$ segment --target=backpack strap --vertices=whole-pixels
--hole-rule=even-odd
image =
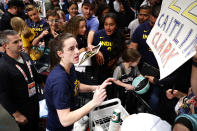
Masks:
[[[137,74],[136,75],[137,72],[137,71],[135,67],[132,67],[132,72],[134,75],[134,77],[138,77],[136,76]]]
[[[124,69],[123,63],[119,63],[121,64],[119,65],[121,70],[121,76],[124,75],[126,75],[126,73]],[[131,67],[131,72],[128,74],[134,74],[135,78],[136,76],[136,72],[137,72],[135,67]]]
[[[123,66],[123,63],[120,63],[121,75],[121,76],[126,74]]]

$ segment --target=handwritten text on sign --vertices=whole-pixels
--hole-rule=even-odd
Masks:
[[[151,48],[156,58],[159,65],[160,71],[160,79],[162,79],[170,74],[184,63],[189,59],[195,54],[195,47],[197,44],[197,1],[195,0],[191,0],[187,1],[183,0],[164,0],[162,4],[162,8],[153,29],[148,37],[147,42],[148,44]]]

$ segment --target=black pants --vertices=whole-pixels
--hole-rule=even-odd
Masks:
[[[34,103],[30,103],[24,105],[24,107],[23,105],[19,111],[20,112],[28,119],[28,123],[24,125],[21,125],[19,124],[20,131],[39,131],[39,106],[38,102]]]

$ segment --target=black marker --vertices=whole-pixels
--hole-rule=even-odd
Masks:
[[[175,88],[175,86],[173,86],[171,93],[172,95]]]

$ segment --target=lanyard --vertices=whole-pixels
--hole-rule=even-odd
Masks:
[[[29,83],[28,80],[27,76],[21,67],[17,64],[16,65],[17,69],[21,72],[27,82],[28,83]],[[32,69],[31,71],[30,63],[26,61],[27,66],[30,73],[31,78],[33,79]]]

